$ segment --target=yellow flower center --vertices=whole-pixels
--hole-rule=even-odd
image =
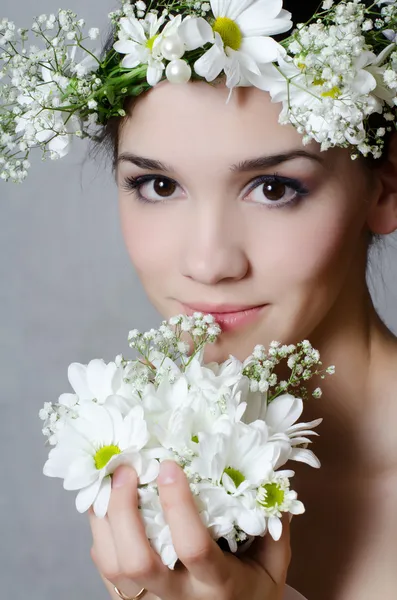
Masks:
[[[243,37],[242,33],[238,25],[232,20],[226,17],[218,17],[215,22],[213,26],[213,31],[219,33],[224,43],[224,47],[229,47],[237,52],[241,48]]]
[[[257,500],[260,505],[267,509],[274,508],[281,505],[284,502],[285,494],[284,490],[280,488],[280,486],[275,483],[271,483],[263,486],[258,492]]]
[[[159,36],[157,33],[156,35],[155,35],[148,39],[146,43],[146,47],[152,52],[153,51],[153,47],[156,40]]]
[[[341,94],[341,91],[339,87],[335,86],[330,90],[322,93],[322,97],[330,97],[334,99],[339,97],[338,96]]]
[[[227,467],[224,471],[232,480],[238,489],[239,485],[245,481],[245,478],[243,474],[239,471],[231,467]]]
[[[96,453],[94,459],[95,465],[98,470],[103,469],[108,463],[113,456],[122,453],[118,446],[110,445],[112,446],[105,446],[99,449]]]

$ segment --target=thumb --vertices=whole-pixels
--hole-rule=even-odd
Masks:
[[[251,558],[265,570],[274,582],[278,585],[285,583],[291,559],[290,530],[290,520],[288,514],[284,514],[282,518],[282,535],[278,541],[274,541],[269,532],[262,538],[257,538],[247,553]]]

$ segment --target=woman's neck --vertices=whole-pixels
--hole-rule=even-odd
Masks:
[[[314,445],[324,464],[348,470],[383,468],[390,456],[379,437],[380,432],[388,439],[387,431],[392,418],[395,424],[397,416],[397,339],[387,328],[376,313],[369,291],[365,288],[359,294],[341,299],[325,324],[314,333],[310,340],[319,350],[324,367],[332,364],[336,366],[336,374],[322,381],[323,397],[319,400],[311,400],[305,407],[305,420],[321,416],[325,419],[319,429],[320,437]],[[378,423],[377,429],[372,425]]]

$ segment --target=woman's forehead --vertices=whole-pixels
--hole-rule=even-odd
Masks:
[[[163,82],[148,93],[139,98],[133,107],[130,116],[123,127],[120,140],[119,153],[128,152],[153,156],[153,152],[165,156],[174,154],[184,156],[190,154],[219,157],[219,154],[232,164],[253,156],[282,153],[298,149],[304,150],[301,136],[292,125],[280,125],[279,120],[281,105],[272,103],[268,94],[256,88],[238,88],[233,91],[232,97],[228,100],[229,91],[222,82],[215,86],[202,82],[193,82],[182,86]],[[317,143],[312,142],[309,146],[311,152],[321,154]]]

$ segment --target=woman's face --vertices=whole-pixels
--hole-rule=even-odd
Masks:
[[[280,105],[272,104],[268,94],[252,87],[236,89],[227,105],[228,90],[223,85],[211,86],[203,82],[175,85],[164,82],[139,99],[122,130],[119,149],[118,182],[122,229],[129,254],[151,302],[165,318],[196,309],[205,312],[232,312],[253,307],[264,307],[246,314],[246,319],[224,316],[224,333],[219,343],[209,349],[208,360],[223,360],[231,353],[243,360],[258,343],[268,344],[273,340],[291,343],[331,332],[335,318],[348,310],[355,310],[355,302],[361,297],[366,257],[366,216],[376,192],[359,161],[352,161],[345,150],[337,149],[322,153],[318,144],[302,145],[302,139],[294,127],[278,124]]]

